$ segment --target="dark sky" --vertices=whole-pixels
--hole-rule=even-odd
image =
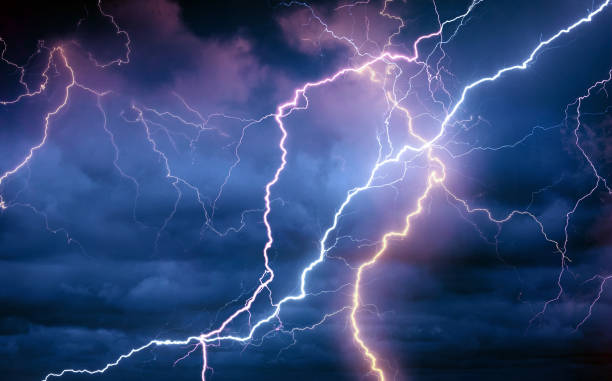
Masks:
[[[0,18],[0,176],[0,378],[13,381],[36,380],[63,369],[97,369],[153,339],[181,339],[209,332],[249,300],[263,275],[265,188],[281,164],[281,131],[271,114],[293,97],[295,89],[388,52],[412,56],[417,37],[438,31],[440,23],[467,12],[470,1],[317,2],[132,0],[95,2],[3,2]],[[612,4],[583,24],[541,48],[525,70],[515,70],[470,90],[429,152],[445,164],[446,179],[429,192],[405,239],[391,241],[383,256],[362,274],[358,319],[362,338],[376,355],[387,380],[605,380],[612,371],[612,261],[611,256],[612,168],[612,84]],[[376,162],[395,155],[404,144],[420,145],[408,127],[427,140],[435,137],[467,85],[526,60],[538,44],[597,9],[604,1],[504,1],[478,0],[467,16],[445,24],[442,34],[421,42],[418,63],[387,59],[309,90],[283,122],[287,130],[285,167],[271,189],[269,218],[275,243],[268,252],[275,279],[255,300],[250,313],[237,317],[222,334],[243,336],[285,296],[299,294],[301,271],[319,255],[320,241],[350,190],[365,185]],[[344,209],[326,244],[326,258],[307,276],[306,299],[283,304],[279,317],[260,327],[248,342],[216,341],[208,344],[206,380],[377,380],[354,339],[349,317],[357,268],[381,248],[384,232],[401,230],[437,165],[423,152],[409,152],[377,172],[371,188],[357,194]],[[150,346],[99,375],[66,374],[63,380],[198,380],[202,369],[202,348],[176,364],[194,345]]]

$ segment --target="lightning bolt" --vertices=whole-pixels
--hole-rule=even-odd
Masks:
[[[377,81],[372,67],[379,63],[394,67],[399,63],[419,65],[427,72],[430,96],[437,102],[431,85],[434,80],[440,81],[441,63],[445,54],[441,47],[455,36],[465,19],[482,0],[474,0],[464,13],[442,23],[434,2],[439,28],[435,31],[418,37],[412,45],[412,56],[390,52],[393,38],[406,26],[404,20],[389,13],[387,8],[391,0],[385,0],[380,15],[399,22],[399,26],[389,38],[379,54],[364,53],[352,39],[336,34],[306,3],[294,2],[283,4],[305,6],[311,11],[312,17],[324,27],[324,31],[335,39],[350,44],[357,56],[367,61],[359,65],[341,68],[333,74],[295,89],[291,99],[277,106],[275,112],[256,119],[241,119],[245,124],[235,150],[235,159],[218,191],[206,223],[211,229],[215,206],[234,169],[240,162],[239,150],[247,128],[268,119],[274,119],[282,136],[278,143],[280,163],[264,190],[262,221],[266,231],[266,241],[262,251],[264,270],[259,279],[259,283],[248,299],[216,328],[204,333],[179,340],[153,340],[122,355],[98,369],[68,369],[45,375],[43,381],[69,374],[101,374],[137,353],[154,346],[195,345],[179,362],[201,347],[203,360],[201,376],[204,381],[208,369],[207,346],[226,341],[248,343],[259,328],[279,318],[282,306],[289,302],[300,301],[311,295],[306,289],[308,274],[324,261],[337,242],[328,247],[330,236],[337,228],[346,208],[357,195],[367,190],[392,185],[393,181],[381,185],[376,183],[380,170],[394,164],[404,164],[411,159],[404,158],[408,152],[427,159],[426,184],[416,200],[416,206],[406,215],[403,229],[384,233],[380,241],[380,247],[370,258],[357,267],[350,306],[325,315],[319,322],[304,328],[293,328],[290,333],[314,329],[331,317],[349,310],[353,338],[369,363],[371,372],[384,381],[386,376],[377,356],[362,337],[357,315],[362,304],[360,292],[364,273],[378,262],[387,250],[392,240],[406,237],[415,218],[423,213],[424,203],[436,187],[440,188],[470,213],[484,213],[491,222],[500,225],[517,215],[528,216],[536,223],[544,237],[561,255],[562,264],[558,282],[560,293],[557,298],[547,302],[541,314],[551,302],[558,299],[562,291],[560,280],[569,259],[566,255],[568,236],[567,229],[570,219],[582,201],[592,195],[601,183],[611,193],[605,178],[599,175],[595,165],[581,146],[578,135],[581,105],[594,89],[612,81],[612,70],[609,78],[596,83],[573,103],[577,111],[577,124],[574,132],[576,144],[596,176],[596,185],[576,202],[574,208],[566,214],[565,238],[562,243],[550,238],[537,216],[526,210],[516,210],[501,218],[496,218],[489,209],[472,206],[452,192],[445,184],[446,167],[442,159],[435,155],[435,149],[448,150],[436,144],[447,132],[470,92],[481,85],[499,80],[505,73],[526,69],[544,49],[562,36],[589,22],[609,5],[610,0],[606,1],[582,18],[538,44],[524,60],[518,64],[500,69],[491,76],[481,78],[464,87],[451,107],[444,107],[445,115],[435,136],[427,139],[415,132],[411,112],[401,104],[405,97],[397,99],[395,91],[384,93],[391,107],[385,122],[389,153],[382,156],[382,144],[380,140],[379,158],[373,167],[365,184],[348,191],[345,198],[333,215],[333,221],[320,238],[318,256],[302,270],[299,280],[299,293],[286,296],[274,304],[269,286],[276,278],[270,262],[269,252],[275,242],[269,217],[272,210],[272,189],[278,182],[287,165],[288,152],[286,146],[288,135],[285,119],[294,112],[309,109],[308,91],[331,83],[350,74],[371,73],[370,81]],[[16,103],[24,98],[37,96],[46,89],[49,79],[47,73],[57,60],[69,71],[70,81],[65,88],[61,103],[45,115],[42,138],[17,165],[0,175],[0,185],[27,165],[47,141],[51,120],[67,106],[71,92],[77,87],[96,96],[98,108],[104,116],[104,127],[115,150],[113,163],[121,175],[135,184],[138,193],[138,182],[118,166],[119,152],[112,133],[107,127],[106,114],[99,100],[109,93],[89,88],[79,83],[61,45],[50,49],[48,63],[42,74],[43,81],[37,90],[32,91],[23,80],[25,69],[5,59],[6,43],[0,39],[4,47],[0,59],[20,72],[20,83],[25,91],[13,99],[0,101],[4,106]],[[201,124],[191,123],[176,115],[132,104],[138,118],[127,121],[142,124],[152,150],[160,157],[165,169],[165,175],[176,191],[174,208],[164,221],[157,234],[156,245],[162,231],[173,217],[183,194],[179,184],[193,191],[205,212],[206,208],[198,187],[173,174],[168,158],[158,146],[152,134],[153,122],[146,117],[145,112],[173,118],[202,130],[212,116],[204,118],[179,97],[187,108],[200,118]],[[267,316],[254,323],[244,336],[225,334],[226,328],[241,315],[249,314],[253,305],[260,295],[267,292],[273,308]],[[407,117],[409,134],[418,141],[417,145],[405,144],[398,150],[394,149],[389,136],[389,117],[394,110],[399,110]],[[99,68],[129,63],[131,41],[127,32],[120,28],[112,15],[105,13],[99,0],[98,11],[114,25],[116,33],[125,39],[125,56],[106,62],[97,62],[92,53],[88,53],[89,59]],[[442,50],[443,56],[437,60],[435,72],[430,72],[429,60],[433,55],[433,51],[422,61],[417,47],[421,42],[436,37],[440,39],[435,48]],[[599,292],[589,309],[588,315],[575,328],[580,327],[590,316],[594,305],[600,298],[609,276],[598,275],[590,280],[601,280]],[[444,28],[458,21],[458,25],[449,38],[443,39]],[[7,209],[7,204],[0,193],[0,209]],[[345,6],[355,6],[370,3],[365,1]],[[442,86],[442,90],[450,100],[450,93]]]
[[[432,147],[437,140],[444,135],[445,127],[454,116],[464,102],[469,91],[486,82],[492,82],[498,79],[505,73],[517,70],[525,70],[543,48],[550,44],[561,36],[570,32],[579,26],[592,20],[594,16],[601,12],[610,4],[606,1],[588,15],[568,27],[561,30],[539,44],[531,52],[527,59],[517,65],[506,67],[499,70],[492,76],[481,78],[464,87],[460,98],[444,119],[441,125],[440,131],[431,141],[425,141],[423,147],[427,148],[429,160],[438,164],[441,168],[441,173],[431,170],[428,177],[427,186],[417,201],[417,207],[407,215],[404,229],[400,231],[395,231],[384,234],[381,249],[375,253],[373,257],[359,266],[353,296],[353,307],[351,311],[351,320],[354,338],[370,362],[370,370],[382,381],[386,380],[383,370],[377,365],[378,359],[361,337],[356,315],[360,302],[360,284],[363,271],[369,267],[374,265],[387,249],[389,239],[406,236],[409,232],[411,219],[421,213],[423,209],[422,204],[435,184],[442,184],[445,190],[456,200],[462,203],[469,212],[485,212],[490,221],[500,224],[506,222],[515,215],[520,214],[528,215],[535,220],[546,240],[554,244],[558,252],[562,253],[562,270],[559,276],[558,284],[560,289],[560,293],[555,300],[559,298],[562,292],[560,280],[567,259],[565,255],[568,236],[567,229],[570,217],[576,210],[581,201],[590,196],[596,189],[601,178],[597,172],[592,162],[580,146],[577,131],[579,127],[579,123],[574,131],[577,145],[597,176],[597,183],[590,191],[579,199],[572,210],[566,215],[565,234],[565,240],[562,247],[555,241],[548,237],[541,222],[532,213],[524,211],[514,211],[502,219],[495,219],[489,210],[484,208],[471,208],[466,202],[455,195],[443,184],[445,177],[443,161],[432,155]],[[605,83],[612,78],[599,82],[588,89],[587,96],[591,93],[592,89]],[[606,278],[601,283],[600,292],[596,300],[600,297]],[[424,141],[424,140],[410,129],[410,134]],[[585,97],[580,97],[577,101],[579,111],[581,102]],[[551,301],[547,301],[544,306],[543,313]],[[592,309],[592,305],[589,310],[589,316]]]

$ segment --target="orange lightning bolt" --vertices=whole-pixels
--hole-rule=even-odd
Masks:
[[[369,260],[361,264],[357,270],[355,285],[352,297],[352,307],[350,316],[354,339],[370,362],[370,368],[373,373],[377,374],[379,381],[385,381],[385,376],[383,370],[377,365],[378,360],[374,352],[369,348],[360,335],[361,332],[358,323],[356,315],[357,311],[360,306],[360,291],[361,279],[364,271],[369,267],[374,265],[377,261],[385,252],[388,247],[390,239],[395,238],[403,238],[409,233],[411,220],[422,212],[423,208],[423,202],[426,200],[434,186],[443,182],[446,176],[445,167],[442,161],[433,155],[433,149],[430,144],[427,149],[427,156],[430,166],[429,173],[427,179],[427,185],[422,193],[418,198],[416,204],[416,208],[406,216],[404,228],[399,231],[393,231],[385,233],[382,238],[382,246]],[[400,105],[394,98],[394,97],[389,91],[386,96],[393,104],[394,108],[399,110],[405,114],[408,119],[408,130],[412,136],[424,143],[428,141],[416,133],[413,128],[411,115],[407,109]]]

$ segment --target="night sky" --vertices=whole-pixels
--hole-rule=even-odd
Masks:
[[[0,15],[0,380],[39,380],[65,369],[97,370],[153,340],[184,340],[213,332],[256,293],[249,307],[203,345],[197,339],[174,345],[149,345],[98,375],[67,373],[54,380],[200,380],[206,355],[205,380],[380,380],[353,334],[352,311],[364,341],[387,380],[606,380],[612,373],[612,100],[612,5],[604,0],[349,1],[331,2],[111,0],[62,2],[4,1]],[[323,258],[305,278],[305,297],[283,303],[275,316],[275,306],[287,296],[299,296],[301,271],[319,257],[324,236]],[[410,214],[408,235],[383,242],[384,233],[403,230]],[[296,95],[296,90],[345,70],[349,71]],[[550,41],[545,41],[593,12],[593,17]],[[532,60],[489,81],[472,85],[527,60],[535,50]],[[353,296],[359,272],[359,306]],[[357,270],[380,252],[374,265]],[[249,340],[217,340],[228,335]],[[266,271],[264,253],[275,276]]]

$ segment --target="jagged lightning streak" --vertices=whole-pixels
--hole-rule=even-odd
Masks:
[[[370,362],[370,368],[378,377],[381,381],[385,380],[384,372],[378,365],[376,356],[360,336],[360,330],[355,316],[360,303],[359,287],[363,270],[375,264],[378,258],[386,251],[388,239],[394,237],[405,237],[409,230],[411,218],[419,214],[422,210],[422,202],[429,194],[435,182],[443,185],[445,176],[433,171],[429,174],[427,186],[425,190],[418,199],[417,208],[406,217],[406,223],[404,229],[398,232],[389,232],[384,235],[382,248],[368,261],[363,263],[358,269],[353,298],[353,308],[351,312],[351,320],[353,328],[354,338]],[[508,67],[499,70],[492,76],[482,78],[464,87],[460,98],[443,120],[439,133],[431,140],[423,144],[428,150],[428,159],[436,161],[441,167],[444,174],[444,163],[431,155],[431,146],[444,135],[446,126],[462,105],[469,91],[483,83],[495,81],[507,72],[526,69],[540,51],[561,36],[570,32],[582,24],[590,22],[594,16],[601,12],[609,5],[611,1],[607,0],[585,17],[558,32],[546,40],[541,42],[521,64]],[[557,249],[562,255],[562,261],[564,261],[567,242],[567,226],[570,216],[576,209],[580,201],[592,194],[593,190],[578,200],[573,210],[567,214],[565,230],[566,238],[562,249],[558,243],[547,236],[541,223],[534,215],[528,212],[514,211],[502,220],[495,220],[490,211],[484,208],[470,208],[467,202],[457,197],[444,185],[445,190],[458,201],[462,202],[469,211],[479,210],[486,213],[490,220],[501,223],[510,219],[516,214],[529,214],[539,226],[547,241],[554,242]],[[599,183],[600,177],[589,159],[589,162],[597,175],[597,183]],[[558,281],[559,287],[561,287],[560,280],[561,274]],[[411,135],[416,135],[411,130]],[[578,135],[575,139],[578,143]],[[591,87],[587,93],[590,94]],[[544,308],[548,305],[548,301]]]
[[[537,319],[542,317],[552,303],[559,301],[563,293],[562,278],[568,268],[568,264],[572,260],[566,255],[569,236],[568,229],[571,217],[575,214],[582,202],[593,195],[602,184],[608,194],[612,194],[605,178],[600,175],[593,161],[583,148],[578,134],[581,127],[581,110],[582,102],[591,96],[596,88],[601,88],[605,92],[605,87],[612,79],[612,69],[606,78],[596,82],[588,88],[585,94],[577,98],[565,107],[565,117],[564,121],[567,125],[570,118],[569,111],[572,106],[576,106],[576,125],[572,130],[575,145],[595,176],[595,182],[588,191],[578,198],[571,209],[565,214],[562,243],[552,238],[547,234],[544,226],[535,214],[528,210],[533,202],[533,195],[542,191],[542,189],[532,194],[532,199],[525,209],[512,211],[505,216],[499,218],[495,217],[488,209],[480,207],[478,208],[470,206],[466,201],[460,198],[447,188],[444,188],[452,198],[463,206],[468,213],[484,213],[489,220],[499,226],[518,215],[527,216],[537,224],[545,240],[553,245],[557,253],[561,254],[561,269],[556,280],[558,291],[555,296],[544,303],[542,308],[530,321],[530,326]],[[536,129],[546,131],[550,129],[560,127],[557,125],[546,128],[535,126],[531,132],[512,144],[508,144],[497,147],[476,147],[458,155],[449,154],[454,158],[466,155],[476,150],[489,150],[494,151],[506,148],[512,148],[520,144],[533,135]],[[591,315],[594,304],[599,301],[600,293],[590,306],[588,315],[578,325],[576,329],[585,323]],[[601,276],[604,284],[607,277]]]
[[[7,45],[3,38],[0,37],[0,41],[3,47],[0,53],[0,60],[20,72],[19,80],[19,84],[23,87],[26,93],[30,92],[28,84],[24,81],[25,71],[25,66],[28,64],[21,66],[5,58],[6,51],[7,49]],[[40,44],[39,49],[40,51]]]
[[[593,300],[589,305],[588,312],[585,316],[575,327],[574,331],[576,331],[583,325],[584,325],[591,316],[595,305],[600,299],[604,291],[604,286],[608,280],[612,279],[612,275],[596,275],[583,283],[587,283],[596,280],[594,279],[599,279],[600,283],[596,297]]]
[[[242,211],[240,225],[228,227],[224,230],[219,230],[214,224],[214,217],[217,203],[221,197],[234,169],[240,164],[241,160],[239,152],[248,129],[274,116],[274,114],[269,114],[257,119],[244,118],[222,113],[213,113],[205,117],[186,102],[184,98],[177,93],[173,93],[188,110],[199,118],[200,123],[189,121],[181,116],[169,111],[160,111],[154,108],[143,106],[139,108],[133,105],[132,107],[139,115],[136,121],[128,120],[123,114],[122,118],[128,123],[139,122],[144,126],[148,141],[156,154],[161,158],[164,163],[167,178],[172,180],[171,184],[180,195],[180,192],[173,183],[182,183],[196,194],[197,201],[203,212],[204,222],[201,232],[206,228],[222,237],[232,232],[238,232],[246,226],[245,217],[247,213],[264,212],[260,209],[249,209]],[[234,154],[235,160],[228,170],[224,179],[218,189],[215,197],[210,204],[210,212],[207,207],[205,198],[197,187],[186,180],[173,174],[169,161],[165,153],[157,147],[157,143],[153,136],[154,132],[149,125],[158,126],[165,133],[173,147],[177,149],[176,145],[170,131],[164,126],[145,117],[145,112],[150,113],[161,119],[169,118],[182,124],[197,129],[196,137],[190,137],[183,133],[178,133],[189,142],[190,149],[193,153],[196,143],[204,131],[216,130],[220,134],[225,134],[217,128],[207,126],[215,118],[232,120],[244,123],[239,140],[235,143]],[[159,236],[173,217],[175,208],[165,219],[165,224],[158,230],[156,242],[159,240]],[[109,130],[104,128],[111,137],[111,141],[115,147],[115,165],[119,171],[124,172],[116,163],[118,157],[118,149],[114,143],[114,138]],[[135,183],[138,197],[139,186],[134,178],[128,177]],[[143,224],[136,220],[134,212],[134,219],[141,225]]]
[[[115,30],[116,35],[121,36],[125,41],[124,43],[125,53],[124,57],[120,57],[106,62],[99,62],[94,56],[91,52],[87,52],[88,57],[91,62],[96,66],[100,68],[106,68],[110,66],[120,66],[124,64],[128,64],[130,62],[131,46],[131,40],[129,34],[118,25],[116,21],[114,16],[105,12],[102,8],[102,0],[98,0],[97,7],[101,15],[109,20],[113,26]],[[80,20],[76,27],[80,25]]]
[[[94,370],[82,369],[66,369],[58,373],[50,373],[44,379],[45,381],[52,377],[59,377],[69,373],[77,373],[94,374],[103,373],[108,369],[117,365],[124,359],[154,345],[184,345],[194,342],[202,343],[203,351],[206,342],[227,341],[245,342],[251,339],[258,328],[278,317],[282,305],[287,302],[301,300],[307,296],[306,288],[306,277],[318,264],[322,263],[328,250],[326,246],[329,235],[335,230],[338,225],[340,217],[346,207],[357,194],[370,188],[379,169],[391,163],[399,162],[403,154],[409,150],[420,152],[427,144],[421,147],[414,147],[407,145],[394,157],[378,162],[371,172],[369,179],[364,186],[352,189],[348,194],[345,200],[334,215],[332,226],[328,228],[320,241],[320,247],[319,256],[302,271],[300,278],[300,294],[287,296],[279,301],[270,315],[254,324],[247,336],[220,335],[233,320],[243,313],[248,312],[256,299],[268,286],[274,280],[274,273],[269,264],[268,252],[274,242],[272,231],[268,218],[271,211],[271,189],[279,180],[280,176],[287,164],[287,151],[284,145],[288,136],[283,119],[296,110],[302,110],[308,107],[307,90],[333,82],[349,73],[360,73],[375,64],[384,60],[399,60],[407,62],[415,62],[418,58],[418,46],[421,41],[440,35],[443,29],[442,24],[437,31],[417,38],[413,44],[414,56],[409,56],[385,52],[378,56],[357,67],[343,68],[330,76],[315,82],[310,82],[295,90],[292,100],[280,105],[273,116],[281,132],[281,138],[279,142],[279,148],[281,152],[281,163],[275,172],[273,179],[266,184],[265,188],[263,221],[266,228],[267,241],[263,251],[265,270],[259,280],[259,285],[243,307],[237,310],[226,319],[218,328],[200,336],[192,336],[184,340],[153,340],[143,346],[133,349],[102,368]],[[305,101],[305,105],[300,106],[301,100]],[[463,16],[467,15],[471,8]],[[140,122],[144,121],[139,117]]]
[[[432,155],[431,147],[428,151],[428,158],[430,162],[434,162],[439,165],[439,169],[430,169],[425,190],[418,198],[416,208],[405,217],[405,227],[400,231],[392,231],[384,234],[382,240],[382,246],[374,255],[371,259],[363,263],[358,267],[352,301],[352,305],[350,317],[354,339],[370,362],[370,369],[377,375],[380,380],[385,380],[384,371],[377,365],[378,360],[376,356],[361,337],[356,315],[361,303],[360,296],[360,290],[362,275],[367,268],[374,265],[377,261],[387,250],[390,239],[405,237],[408,233],[410,229],[410,223],[413,218],[421,213],[423,209],[423,202],[429,195],[435,184],[444,182],[445,176],[444,166],[440,160]]]
[[[571,105],[576,105],[576,126],[573,131],[575,138],[575,143],[592,170],[597,180],[591,191],[577,202],[571,213],[574,213],[580,201],[586,197],[590,196],[597,188],[601,182],[610,195],[612,192],[605,178],[600,175],[595,165],[580,143],[578,132],[581,126],[581,108],[583,101],[590,97],[595,89],[601,87],[602,91],[606,92],[606,96],[608,96],[605,86],[612,81],[612,68],[608,73],[608,77],[602,80],[595,82],[592,86],[588,88],[585,94],[577,98],[574,102],[567,106],[566,111],[566,118],[567,120],[568,110]],[[588,312],[582,320],[576,325],[574,330],[578,330],[591,317],[594,306],[600,299],[603,293],[605,284],[612,276],[612,275],[599,275],[599,274],[584,282],[585,283],[592,281],[595,279],[600,279],[600,284],[598,293],[589,306]],[[569,220],[569,213],[566,219],[564,248],[567,244],[568,236],[567,231]]]
[[[61,46],[50,49],[47,64],[42,73],[44,80],[36,91],[30,91],[29,87],[23,80],[25,70],[25,66],[19,66],[5,59],[4,55],[6,47],[6,43],[0,39],[4,44],[5,48],[2,52],[2,60],[21,70],[20,81],[26,91],[10,101],[0,101],[0,104],[5,106],[19,102],[23,97],[33,97],[41,94],[47,87],[49,80],[48,72],[55,65],[54,61],[59,60],[69,73],[70,81],[64,89],[64,94],[59,105],[46,114],[43,119],[43,136],[39,143],[30,148],[27,155],[17,165],[3,173],[0,177],[0,185],[10,177],[18,172],[29,164],[35,153],[45,145],[48,139],[51,120],[61,112],[68,104],[71,92],[73,87],[79,88],[97,97],[99,106],[99,99],[109,93],[107,91],[101,92],[88,87],[77,82],[74,70],[67,60],[65,49]],[[85,249],[79,241],[73,238],[67,230],[63,228],[51,228],[48,217],[46,214],[30,204],[11,202],[7,203],[2,193],[0,193],[0,210],[4,210],[10,207],[17,206],[21,206],[29,209],[36,214],[42,217],[46,228],[51,233],[56,234],[60,232],[64,234],[68,244],[76,244],[84,254]],[[39,43],[39,50],[35,54],[39,53],[44,46]]]
[[[369,261],[360,266],[358,273],[358,281],[355,288],[353,312],[359,305],[359,280],[364,269],[374,264],[379,256],[383,254],[387,239],[407,234],[410,220],[421,212],[423,202],[435,184],[444,182],[443,163],[431,154],[437,140],[444,135],[447,125],[463,102],[469,90],[485,82],[494,81],[507,71],[525,69],[541,49],[563,34],[568,33],[582,23],[589,22],[593,16],[602,11],[610,1],[606,1],[602,6],[566,29],[562,30],[548,40],[542,42],[522,64],[500,70],[494,76],[483,78],[465,87],[461,93],[461,97],[442,122],[438,135],[419,146],[405,145],[394,157],[386,159],[377,163],[366,186],[352,189],[348,194],[338,213],[335,214],[333,226],[327,230],[321,242],[322,249],[319,258],[304,269],[300,279],[300,294],[286,297],[275,304],[274,313],[256,323],[247,336],[220,336],[230,322],[238,315],[249,310],[256,297],[261,293],[274,278],[274,273],[269,265],[268,252],[274,242],[272,231],[268,219],[271,209],[271,189],[278,181],[286,165],[287,151],[284,144],[287,138],[287,132],[282,120],[294,111],[309,107],[306,92],[309,88],[320,86],[331,82],[348,73],[360,73],[377,62],[401,60],[408,62],[415,62],[418,56],[417,45],[421,40],[439,35],[441,31],[420,37],[414,44],[414,56],[407,56],[385,52],[362,65],[356,68],[346,68],[329,77],[317,82],[310,83],[295,91],[293,101],[280,105],[274,117],[282,133],[279,145],[281,152],[281,164],[276,171],[272,180],[266,185],[264,219],[268,239],[264,248],[264,272],[260,278],[260,285],[244,307],[235,312],[215,330],[203,335],[191,337],[185,340],[155,340],[144,346],[134,349],[127,354],[121,356],[114,362],[99,370],[66,370],[58,374],[48,374],[45,380],[52,376],[60,376],[66,373],[102,373],[109,368],[116,365],[122,360],[152,345],[173,345],[190,343],[196,341],[202,345],[204,359],[206,356],[205,343],[209,342],[227,340],[243,342],[251,339],[255,329],[277,317],[281,306],[287,301],[303,299],[306,295],[305,286],[306,275],[318,264],[322,262],[326,251],[326,242],[330,232],[334,230],[343,209],[357,193],[371,188],[373,176],[381,168],[391,163],[397,163],[407,151],[421,152],[426,151],[429,160],[437,169],[431,170],[428,179],[428,185],[417,203],[417,208],[407,216],[405,231],[386,233],[383,239],[383,248]],[[6,173],[0,181],[16,172],[28,162],[35,151],[39,149],[46,139],[47,123],[45,127],[45,136],[40,146],[35,146],[23,163],[13,170]],[[359,330],[353,313],[352,315],[355,329]],[[367,347],[361,340],[362,347],[367,351]],[[305,106],[299,105],[302,100],[306,102]],[[206,370],[206,365],[202,373],[203,378]],[[68,89],[75,84],[73,76],[73,82]],[[379,375],[384,378],[381,370]],[[358,333],[354,336],[359,339]]]
[[[44,118],[43,137],[40,143],[30,148],[29,152],[21,162],[11,169],[3,173],[0,177],[0,186],[9,177],[13,175],[29,163],[35,152],[41,149],[45,144],[48,138],[50,119],[55,116],[67,105],[71,89],[75,86],[94,94],[99,97],[104,95],[108,92],[99,92],[80,84],[76,81],[74,69],[69,63],[65,53],[64,47],[60,45],[50,49],[48,62],[41,75],[44,79],[36,91],[31,91],[26,82],[24,82],[25,66],[18,65],[6,59],[5,55],[7,47],[6,42],[0,37],[3,47],[0,59],[4,62],[14,67],[19,70],[21,74],[19,80],[20,84],[24,87],[25,92],[10,100],[0,100],[0,105],[8,105],[17,103],[22,99],[26,97],[33,97],[42,94],[48,85],[49,81],[48,73],[52,66],[54,57],[59,56],[70,75],[70,82],[65,88],[65,92],[63,100],[54,110],[46,114]],[[120,28],[113,16],[104,12],[102,8],[101,0],[98,0],[97,6],[101,14],[110,20],[115,29],[117,34],[125,37],[125,58],[119,58],[106,63],[98,63],[89,52],[89,57],[96,66],[103,68],[114,65],[119,65],[129,63],[129,58],[131,51],[130,47],[131,41],[127,32]],[[0,209],[5,209],[7,204],[0,193]],[[40,41],[36,55],[44,46]]]
[[[48,138],[49,126],[51,118],[58,114],[66,105],[69,99],[70,89],[76,85],[74,70],[72,68],[69,64],[62,47],[57,47],[51,50],[46,68],[43,73],[45,80],[37,92],[31,93],[28,91],[22,95],[18,96],[14,101],[1,103],[5,105],[19,101],[24,96],[33,96],[38,94],[44,90],[48,79],[47,72],[50,70],[54,57],[59,57],[70,73],[71,80],[65,89],[62,102],[54,109],[46,114],[44,118],[43,136],[40,142],[31,148],[25,158],[13,168],[3,173],[0,177],[0,186],[8,178],[16,173],[22,168],[27,165],[32,158],[35,152],[42,148],[45,144]],[[2,195],[0,193],[0,208],[5,209],[6,205]]]

